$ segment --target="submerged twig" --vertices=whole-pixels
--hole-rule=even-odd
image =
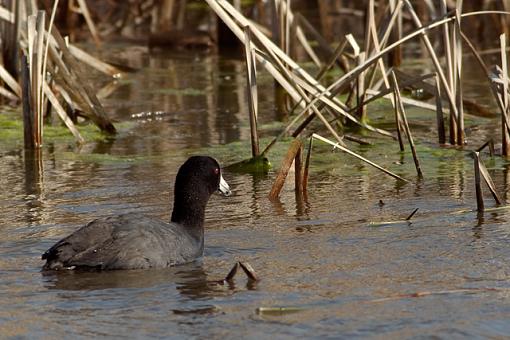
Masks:
[[[411,219],[416,213],[419,209],[420,208],[415,208],[411,214],[404,220],[408,221],[411,220]]]

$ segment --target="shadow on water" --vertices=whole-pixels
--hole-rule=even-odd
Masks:
[[[41,271],[44,287],[50,290],[79,291],[84,291],[114,289],[145,289],[165,286],[174,285],[181,296],[194,300],[216,295],[224,295],[225,289],[231,291],[235,290],[239,287],[233,282],[225,282],[216,278],[210,278],[205,271],[202,263],[199,261],[193,263],[164,269],[142,270],[94,271]],[[247,290],[252,290],[256,289],[256,283],[248,281],[245,286]]]

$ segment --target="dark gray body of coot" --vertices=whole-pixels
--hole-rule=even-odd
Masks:
[[[202,256],[204,247],[204,221],[206,205],[212,193],[218,191],[226,196],[230,195],[230,188],[222,177],[220,166],[213,158],[205,156],[192,156],[179,169],[175,182],[174,207],[170,223],[135,213],[131,213],[94,220],[58,242],[42,255],[42,259],[47,261],[42,270],[81,269],[98,269],[103,270],[161,268],[188,263]]]

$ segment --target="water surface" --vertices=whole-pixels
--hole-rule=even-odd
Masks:
[[[191,154],[210,153],[226,164],[249,157],[249,133],[243,62],[232,58],[195,54],[149,54],[144,48],[121,47],[104,54],[126,59],[141,70],[120,80],[116,91],[103,102],[116,120],[133,123],[113,140],[89,143],[80,148],[65,144],[46,144],[39,162],[18,147],[0,140],[0,241],[0,333],[4,337],[50,338],[57,337],[172,337],[257,338],[275,336],[279,338],[314,337],[484,337],[501,338],[510,335],[510,246],[510,210],[502,209],[476,215],[472,165],[468,152],[442,149],[435,145],[434,118],[411,113],[419,144],[425,179],[417,180],[409,151],[400,155],[396,143],[369,136],[375,147],[351,147],[412,181],[405,185],[327,146],[316,143],[307,200],[297,202],[291,184],[285,186],[279,203],[266,199],[276,174],[256,176],[226,172],[225,176],[233,191],[233,197],[213,196],[207,208],[205,256],[194,264],[164,270],[128,271],[97,273],[40,273],[40,255],[55,242],[92,219],[132,211],[169,220],[174,178],[179,165]],[[261,81],[261,125],[282,119],[273,99],[272,80],[263,73]],[[237,260],[249,262],[263,280],[253,284],[240,274],[232,285],[217,285]],[[472,118],[469,135],[473,145],[497,134],[495,121]],[[509,175],[507,163],[498,159],[487,162],[498,188],[506,198]],[[373,121],[388,119],[393,113],[381,109],[371,113]],[[287,307],[283,312],[259,312],[261,307]],[[278,165],[283,148],[269,157]],[[246,142],[242,148],[227,145],[240,139]],[[410,222],[403,220],[416,208],[420,209]],[[493,206],[487,193],[486,205]],[[262,135],[272,135],[270,127]]]

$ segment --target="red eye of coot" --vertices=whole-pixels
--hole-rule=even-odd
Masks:
[[[220,171],[219,168],[215,168],[214,171],[215,175],[218,175]]]

